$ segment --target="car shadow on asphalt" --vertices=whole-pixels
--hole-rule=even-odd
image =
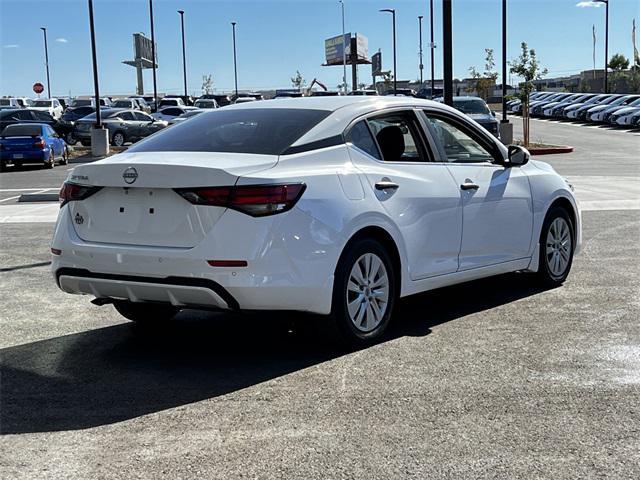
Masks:
[[[167,328],[149,330],[127,323],[3,349],[0,353],[2,380],[0,395],[0,433],[7,434],[84,429],[113,423],[227,394],[325,362],[349,353],[318,339],[317,330],[309,327],[318,321],[303,316],[273,313],[242,315],[193,312],[183,313]],[[532,286],[528,275],[512,274],[441,289],[411,297],[400,302],[395,324],[385,342],[397,340],[405,336],[426,337],[432,327],[539,293],[542,289]]]

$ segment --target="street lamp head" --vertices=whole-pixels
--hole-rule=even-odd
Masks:
[[[593,3],[603,3],[607,4],[608,2],[608,0],[592,0]]]
[[[424,18],[424,16],[423,15],[419,15],[418,17],[420,20]]]
[[[181,15],[183,15],[185,12],[182,10],[178,10],[177,12]]]
[[[379,10],[379,12],[382,12],[395,13],[395,9],[383,9]]]
[[[46,27],[40,27],[40,29],[46,32]]]
[[[235,27],[235,25],[238,23],[234,21],[235,22],[231,22],[231,25]]]

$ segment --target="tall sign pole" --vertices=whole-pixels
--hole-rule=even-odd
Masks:
[[[238,93],[238,86],[237,67],[236,44],[236,36],[235,29],[237,22],[231,22],[232,26],[233,46],[234,73],[235,89],[235,96],[237,99]]]
[[[443,0],[443,68],[444,90],[444,103],[450,106],[453,106],[453,61],[452,48],[452,0]]]
[[[91,44],[93,69],[95,102],[96,110],[96,128],[100,129],[102,126],[100,100],[98,74],[97,60],[95,36],[93,5],[93,0],[88,0]]]
[[[182,46],[183,67],[184,87],[184,91],[185,103],[188,104],[187,99],[188,95],[187,86],[186,60],[185,36],[184,25],[184,10],[177,10],[180,16],[181,24]]]
[[[153,4],[153,0],[149,0],[150,27],[151,33],[152,50],[153,72],[153,80],[154,102],[154,109],[157,109],[158,101],[157,87],[156,68],[156,59],[155,42],[154,27]]]

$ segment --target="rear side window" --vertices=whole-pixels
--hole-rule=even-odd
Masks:
[[[352,127],[348,134],[347,133],[346,141],[377,159],[382,160],[380,153],[370,130],[364,121],[360,121]]]
[[[128,152],[181,151],[250,153],[257,154],[280,155],[297,140],[332,112],[324,110],[272,108],[244,108],[242,109],[216,109],[199,114],[189,121],[171,127],[133,146]]]
[[[38,136],[42,134],[42,127],[39,125],[9,125],[3,130],[2,135],[6,137],[17,136]]]

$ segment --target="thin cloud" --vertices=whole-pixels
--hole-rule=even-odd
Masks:
[[[591,1],[587,1],[581,1],[576,4],[576,7],[584,8],[589,7],[597,8],[601,7],[604,3]]]
[[[58,38],[54,40],[57,42],[60,43],[68,43],[68,40],[65,38]]]
[[[10,49],[15,48],[19,48],[19,45],[17,44],[6,44],[8,45],[4,45],[3,48]]]

